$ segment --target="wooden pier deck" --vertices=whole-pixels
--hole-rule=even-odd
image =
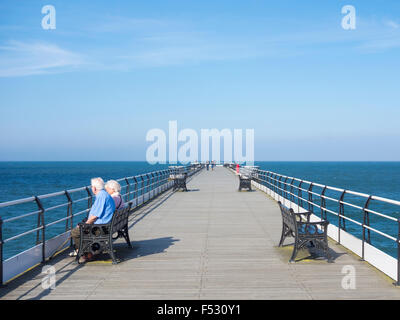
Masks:
[[[237,192],[238,178],[228,169],[218,167],[212,171],[203,170],[188,183],[189,192],[165,192],[132,215],[130,223],[130,233],[133,249],[129,249],[121,240],[117,247],[117,254],[125,260],[117,265],[112,265],[110,260],[96,261],[83,265],[78,265],[64,252],[48,263],[56,269],[56,286],[54,290],[41,288],[44,275],[40,266],[28,272],[0,289],[0,299],[163,299],[376,299],[400,299],[400,289],[392,285],[392,280],[330,240],[330,247],[335,258],[334,263],[329,264],[323,259],[309,259],[307,251],[300,252],[297,263],[288,263],[292,247],[277,248],[281,231],[281,219],[278,204],[261,191]],[[354,266],[356,285],[355,289],[343,289],[342,281],[346,274],[342,273],[344,266]]]

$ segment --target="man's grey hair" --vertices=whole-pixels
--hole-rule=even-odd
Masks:
[[[98,190],[103,190],[104,188],[104,182],[102,178],[98,177],[99,178],[92,178],[91,181],[91,186],[95,187]]]
[[[113,190],[114,192],[119,193],[121,192],[121,185],[115,180],[109,180],[105,185],[106,188],[109,188]]]

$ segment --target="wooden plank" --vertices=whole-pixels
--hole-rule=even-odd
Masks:
[[[392,281],[382,273],[359,259],[339,245],[329,242],[336,258],[334,263],[329,264],[324,260],[310,259],[307,251],[300,252],[298,258],[303,259],[293,264],[288,262],[292,249],[288,239],[285,247],[277,248],[281,231],[281,219],[278,205],[264,193],[257,191],[238,191],[239,179],[230,171],[219,166],[212,171],[203,171],[188,182],[189,192],[166,192],[133,214],[130,221],[130,233],[133,249],[127,248],[123,241],[118,241],[117,254],[125,260],[117,265],[112,265],[109,260],[92,262],[82,266],[76,265],[73,259],[62,253],[49,263],[56,268],[56,290],[42,289],[42,282],[45,275],[41,273],[41,266],[10,283],[0,291],[1,299],[216,299],[400,299],[400,289],[392,285]],[[348,291],[341,286],[344,275],[342,271],[344,266],[353,266],[356,272],[356,288]]]

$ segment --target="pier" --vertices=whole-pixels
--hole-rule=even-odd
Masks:
[[[265,193],[256,188],[251,191],[238,191],[239,179],[232,170],[220,166],[211,171],[202,170],[187,180],[187,192],[167,190],[131,214],[129,222],[129,232],[133,249],[128,248],[121,239],[116,246],[117,255],[124,261],[114,266],[108,256],[79,266],[73,258],[68,256],[69,250],[65,250],[45,264],[54,267],[56,280],[55,289],[43,289],[42,282],[45,276],[40,265],[26,272],[0,289],[0,298],[13,300],[30,299],[207,299],[400,299],[400,289],[393,285],[393,280],[333,240],[328,241],[334,263],[329,263],[323,258],[311,258],[308,250],[301,250],[295,263],[288,263],[292,251],[291,240],[287,240],[284,247],[278,247],[282,226],[282,220],[277,202]],[[346,265],[355,269],[355,288],[347,288],[343,283],[346,273]]]

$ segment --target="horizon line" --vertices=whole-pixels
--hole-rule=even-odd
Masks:
[[[148,161],[144,160],[0,160],[0,163],[13,162],[71,162],[100,162],[98,163],[105,162],[144,162],[150,165],[163,165],[180,163],[182,162],[171,162],[150,164]],[[400,160],[255,160],[254,163],[259,162],[400,162]],[[237,163],[232,161],[227,161],[226,163]],[[217,163],[225,163],[224,160]],[[204,162],[203,160],[199,162]],[[191,161],[187,163],[192,163]]]

